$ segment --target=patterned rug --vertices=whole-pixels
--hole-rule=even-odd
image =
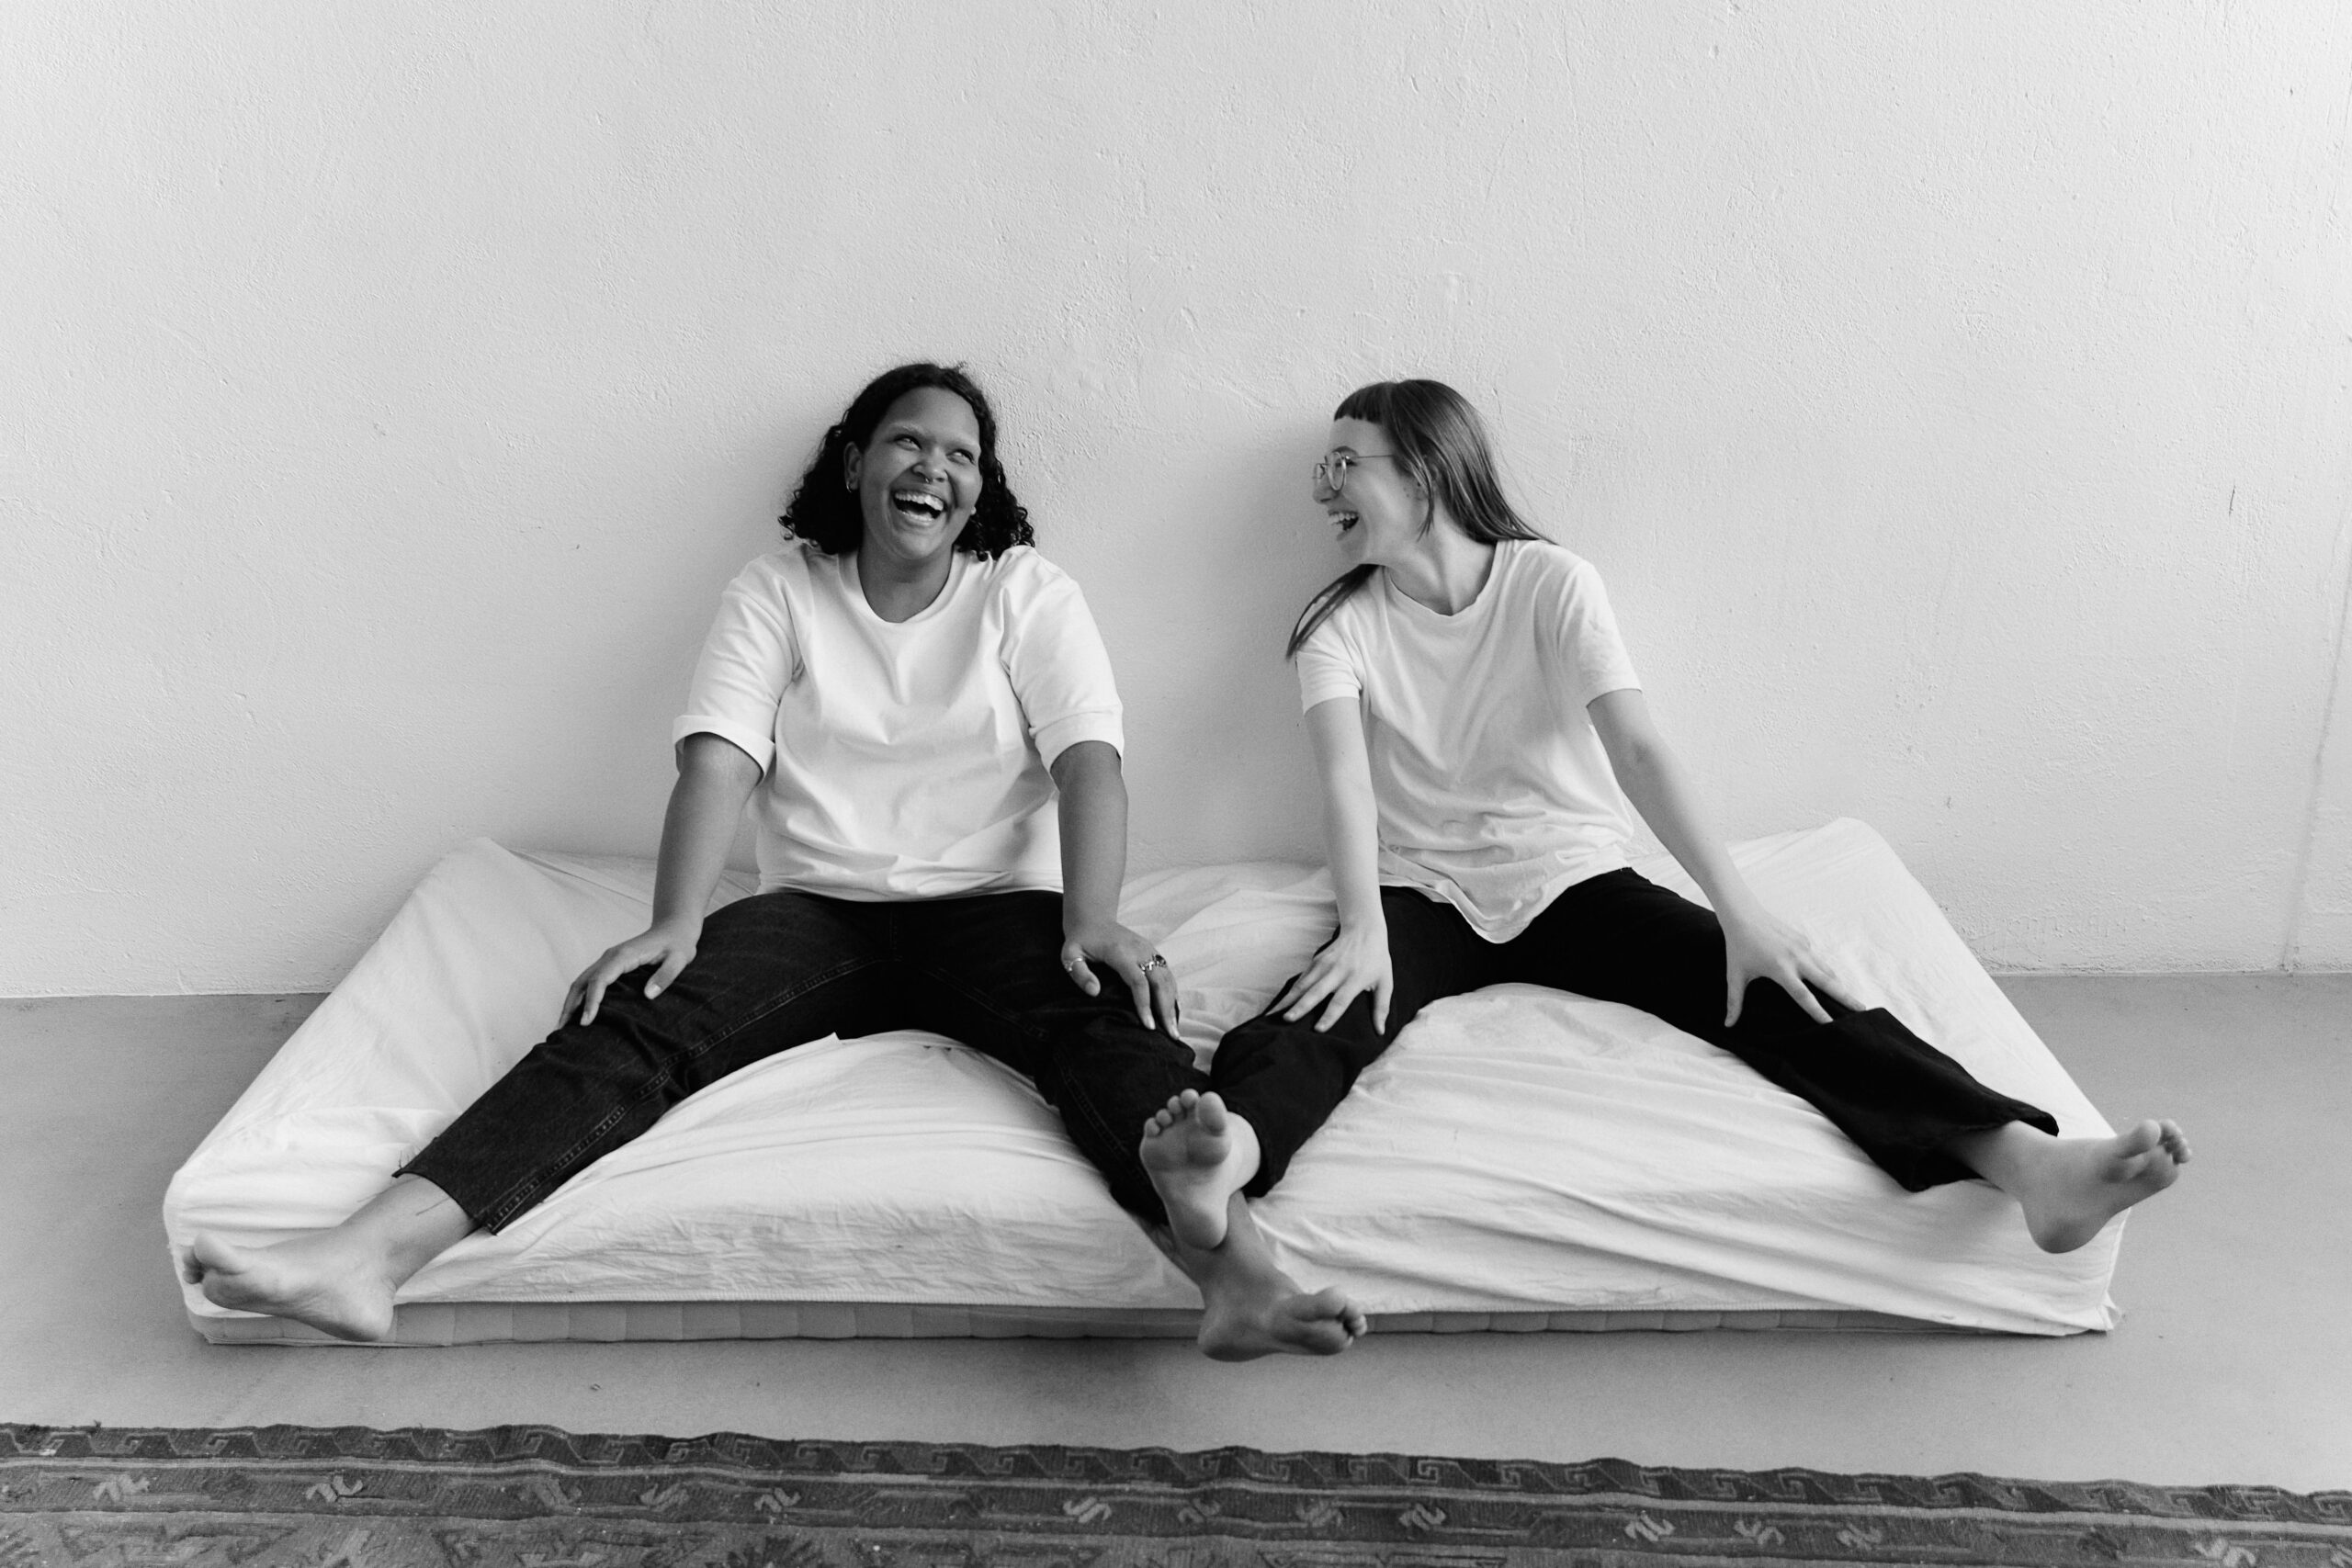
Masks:
[[[1962,1474],[1931,1477],[1654,1469],[1610,1460],[1567,1464],[1224,1450],[1204,1452],[575,1435],[537,1426],[467,1432],[276,1427],[222,1430],[0,1427],[0,1566],[302,1565],[306,1568],[820,1568],[1002,1564],[1114,1568],[1341,1568],[1357,1563],[1458,1568],[1704,1563],[2199,1564],[2199,1568],[2352,1568],[2352,1493],[2294,1494],[2264,1487],[2030,1483]]]

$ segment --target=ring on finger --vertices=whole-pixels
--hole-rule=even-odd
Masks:
[[[1149,959],[1139,966],[1139,972],[1147,975],[1156,970],[1168,968],[1168,962],[1163,955],[1155,953]]]

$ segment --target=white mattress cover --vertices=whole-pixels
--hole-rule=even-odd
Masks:
[[[1905,1195],[1810,1107],[1722,1053],[1633,1009],[1510,985],[1435,1004],[1371,1070],[1256,1213],[1280,1259],[1306,1284],[1341,1284],[1385,1327],[1656,1325],[1672,1322],[1869,1322],[1882,1316],[1950,1327],[2050,1334],[2113,1326],[2107,1292],[2122,1222],[2077,1252],[2052,1258],[2033,1247],[2011,1202],[1981,1182]],[[985,1324],[1115,1322],[1159,1333],[1198,1295],[1109,1194],[1026,1080],[941,1037],[911,1031],[799,1046],[696,1095],[496,1235],[477,1232],[416,1275],[401,1292],[404,1324],[427,1303],[834,1303],[892,1323],[891,1306],[977,1309]],[[175,1253],[199,1229],[257,1244],[340,1220],[545,1033],[571,976],[648,918],[650,862],[509,852],[477,839],[437,863],[355,969],[283,1047],[172,1180],[164,1216]],[[1762,897],[1819,942],[1860,1005],[1886,1005],[1992,1086],[2047,1108],[2071,1136],[2109,1130],[1881,839],[1859,821],[1738,844],[1733,854]],[[1256,1010],[1331,928],[1328,879],[1294,864],[1258,863],[1150,874],[1130,883],[1123,914],[1168,954],[1183,984],[1185,1032],[1204,1060],[1221,1032]],[[190,1319],[212,1338],[252,1339],[281,1325],[218,1308],[184,1284]],[[1662,856],[1637,868],[1695,897]]]

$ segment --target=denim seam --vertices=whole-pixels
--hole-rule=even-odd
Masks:
[[[659,1089],[673,1080],[677,1064],[697,1060],[716,1046],[819,987],[884,959],[853,959],[806,981],[801,986],[775,996],[760,1010],[740,1018],[732,1026],[715,1032],[650,1077],[634,1096],[607,1114],[596,1126],[553,1159],[537,1167],[523,1180],[514,1184],[490,1209],[492,1217],[482,1220],[482,1227],[494,1232],[509,1219],[576,1172],[579,1156]],[[550,1181],[548,1172],[566,1173]]]
[[[937,970],[924,967],[917,971],[1008,1025],[1035,1043],[1050,1039],[1046,1032],[1032,1028],[1023,1017],[1006,1011],[989,996],[971,990]],[[1091,1101],[1062,1073],[1063,1101],[1079,1107],[1090,1125],[1108,1147],[1123,1147],[1114,1130],[1106,1122]],[[1064,1117],[1068,1120],[1068,1111],[1057,1106]]]

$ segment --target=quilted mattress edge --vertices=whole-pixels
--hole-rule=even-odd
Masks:
[[[642,1301],[601,1303],[422,1303],[399,1306],[393,1337],[376,1345],[352,1346],[304,1325],[270,1316],[186,1314],[192,1327],[209,1342],[224,1345],[322,1346],[368,1348],[516,1342],[599,1342],[804,1338],[1191,1338],[1200,1316],[1194,1310],[1038,1308],[877,1303],[753,1303]],[[1982,1333],[1987,1330],[1923,1322],[1860,1309],[1760,1308],[1743,1310],[1608,1310],[1498,1313],[1449,1311],[1374,1315],[1374,1333],[1493,1333],[1758,1330]]]

